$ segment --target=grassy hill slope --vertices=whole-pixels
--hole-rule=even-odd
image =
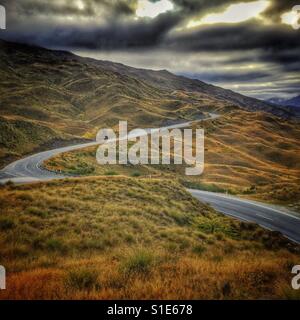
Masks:
[[[298,293],[290,288],[290,268],[297,263],[299,256],[299,246],[293,244],[276,233],[265,231],[256,225],[239,222],[221,215],[196,200],[172,179],[137,179],[121,177],[97,178],[86,178],[20,186],[2,186],[0,194],[0,236],[1,263],[7,267],[7,290],[0,291],[0,299],[185,299],[203,299],[296,298]]]
[[[243,96],[199,81],[176,76],[166,71],[156,71],[137,69],[114,63],[79,57],[68,52],[47,50],[42,48],[8,42],[0,40],[0,119],[4,137],[8,135],[7,127],[13,132],[14,140],[21,144],[24,139],[24,130],[21,134],[16,122],[22,121],[26,127],[32,126],[27,135],[25,140],[29,142],[31,138],[29,132],[40,130],[43,137],[43,131],[48,130],[48,141],[56,141],[58,135],[63,139],[80,138],[94,138],[97,131],[100,127],[116,125],[119,120],[128,120],[130,127],[143,127],[175,122],[181,119],[191,120],[201,118],[206,111],[213,111],[221,113],[242,108],[250,110],[265,110],[287,118],[291,115],[279,107],[273,107],[261,101]],[[9,149],[4,145],[0,145],[0,165],[4,165],[13,154],[17,157],[41,147],[45,142],[42,136],[36,143],[29,143],[21,149],[11,144]]]
[[[160,299],[297,298],[298,293],[290,289],[291,267],[299,261],[299,247],[277,234],[266,231],[255,225],[240,222],[223,216],[191,197],[179,182],[184,184],[240,193],[254,193],[274,200],[272,185],[294,198],[299,197],[295,187],[299,185],[299,125],[291,120],[284,110],[199,81],[173,75],[166,71],[153,71],[136,69],[113,63],[82,58],[66,52],[54,51],[0,41],[0,164],[38,149],[49,148],[50,144],[69,143],[75,139],[93,138],[100,127],[116,125],[119,120],[128,120],[130,127],[158,126],[180,120],[198,119],[207,112],[218,112],[222,117],[194,126],[206,128],[206,168],[203,176],[188,179],[183,174],[183,167],[167,166],[131,166],[103,167],[95,165],[95,149],[77,151],[59,156],[46,163],[50,168],[80,175],[105,175],[110,177],[90,177],[16,186],[9,184],[0,187],[0,248],[1,264],[5,265],[8,273],[7,290],[0,292],[0,299],[119,299]]]

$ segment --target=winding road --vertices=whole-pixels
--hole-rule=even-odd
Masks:
[[[209,204],[218,211],[226,215],[245,221],[256,223],[263,227],[274,231],[278,231],[293,241],[300,243],[300,217],[295,214],[284,209],[271,206],[257,202],[217,193],[189,189],[188,191],[196,198],[204,202]],[[10,181],[17,183],[27,183],[57,179],[66,178],[66,176],[45,170],[42,166],[44,161],[58,154],[70,151],[98,145],[98,142],[91,142],[89,143],[79,144],[38,153],[16,161],[10,164],[0,171],[0,185]],[[193,122],[186,122],[165,127],[161,129],[170,129],[189,127]],[[217,114],[210,114],[210,117],[206,119],[199,119],[203,121],[218,118]],[[148,133],[152,129],[145,129]]]
[[[198,190],[189,189],[188,191],[196,198],[203,202],[211,205],[215,210],[224,214],[238,219],[244,221],[256,223],[265,228],[274,231],[278,231],[294,242],[300,243],[300,216],[297,216],[296,214],[282,208],[272,206],[258,202],[244,199],[224,194],[215,193]]]
[[[52,172],[45,170],[42,166],[43,162],[54,156],[62,153],[85,148],[88,147],[99,145],[99,142],[94,141],[87,143],[74,145],[50,150],[38,153],[24,158],[16,161],[10,164],[0,171],[0,184],[3,184],[9,181],[16,183],[26,183],[49,180],[63,178],[65,178],[65,176]],[[210,120],[216,119],[220,116],[216,114],[209,113],[209,117],[200,119],[194,121],[184,122],[167,126],[160,128],[150,128],[142,129],[139,133],[139,130],[135,130],[133,134],[129,133],[128,138],[138,137],[149,134],[151,130],[176,129],[190,127],[194,122]],[[123,139],[127,137],[122,137]]]

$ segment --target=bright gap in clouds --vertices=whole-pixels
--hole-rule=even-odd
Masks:
[[[288,12],[285,13],[281,15],[281,19],[282,23],[287,24],[292,26],[296,29],[298,29],[300,28],[300,24],[298,22],[300,18],[300,5],[293,7],[292,11]]]
[[[201,25],[205,24],[226,23],[238,23],[257,17],[264,11],[265,11],[270,4],[270,1],[266,0],[261,0],[247,3],[241,3],[230,5],[225,11],[221,13],[209,14],[199,20],[192,20],[188,23],[187,28],[192,28]]]
[[[80,0],[77,1],[77,6],[79,10],[83,10],[85,7],[84,3]]]
[[[136,12],[136,16],[139,17],[147,17],[154,18],[160,14],[174,9],[174,5],[171,1],[167,0],[162,0],[154,2],[152,2],[148,0],[139,0],[138,2],[138,6]]]

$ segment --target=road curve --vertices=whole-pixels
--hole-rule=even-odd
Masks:
[[[50,172],[42,168],[43,162],[56,155],[62,153],[84,148],[98,145],[99,143],[95,141],[92,142],[65,147],[55,149],[38,153],[16,161],[10,164],[0,171],[0,184],[3,184],[9,181],[16,183],[27,183],[55,179],[64,178],[65,176],[52,172]],[[209,113],[209,117],[207,118],[186,122],[170,125],[159,129],[172,129],[189,127],[192,123],[200,121],[210,120],[215,119],[219,117],[217,114]],[[143,130],[144,133],[140,133],[130,134],[127,136],[131,138],[141,136],[144,134],[149,134],[152,129],[148,128]]]
[[[210,204],[215,210],[243,221],[256,223],[265,228],[274,231],[278,231],[291,240],[300,243],[300,218],[294,214],[283,209],[270,206],[254,201],[247,200],[236,197],[223,194],[198,190],[188,189],[189,192],[196,198],[202,201],[202,202]]]
[[[260,203],[246,200],[226,195],[197,190],[191,190],[187,190],[196,198],[211,205],[218,211],[222,213],[236,218],[242,220],[257,223],[263,227],[274,231],[278,231],[293,241],[300,243],[300,218],[283,210],[274,208]],[[93,142],[64,147],[38,153],[16,161],[10,164],[0,171],[0,185],[10,181],[17,183],[27,183],[57,179],[66,178],[66,176],[45,170],[42,166],[44,161],[58,154],[70,151],[97,145],[99,143]],[[164,127],[164,129],[170,129],[189,127],[193,122],[187,122]],[[219,116],[211,113],[209,118],[199,120],[205,120],[214,119]],[[147,132],[151,129],[146,129]]]

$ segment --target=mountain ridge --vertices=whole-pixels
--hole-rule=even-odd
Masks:
[[[127,120],[130,127],[162,126],[170,123],[200,119],[208,112],[223,114],[232,111],[246,110],[272,113],[285,119],[293,118],[293,114],[283,108],[268,104],[262,101],[244,96],[197,80],[175,75],[166,70],[156,71],[129,67],[119,63],[104,61],[81,57],[66,51],[52,50],[39,47],[0,40],[0,125],[4,130],[0,144],[0,166],[4,159],[18,157],[37,149],[49,141],[94,138],[100,127],[113,127],[121,120]],[[31,140],[32,134],[36,137],[35,141]]]
[[[272,98],[267,100],[268,103],[270,103],[283,106],[296,107],[300,107],[300,95],[296,95],[298,96],[289,99],[279,98]]]
[[[261,111],[270,112],[281,117],[288,117],[292,115],[289,111],[281,107],[274,107],[274,105],[267,102],[240,94],[231,90],[222,88],[211,84],[206,83],[198,79],[193,79],[180,75],[176,75],[166,70],[158,70],[158,71],[146,69],[130,67],[120,63],[115,62],[98,60],[91,58],[84,58],[89,59],[95,63],[103,65],[104,63],[108,67],[121,73],[125,73],[139,77],[142,80],[148,80],[154,86],[158,88],[161,84],[165,88],[175,90],[199,91],[200,88],[203,93],[208,93],[212,94],[212,91],[218,98],[231,103],[235,103],[249,111]],[[160,81],[156,81],[155,74],[160,75]],[[178,82],[179,79],[183,81],[180,85]],[[148,75],[149,79],[144,77]]]
[[[292,116],[283,108],[274,108],[274,105],[258,99],[242,95],[231,90],[219,87],[209,84],[197,79],[193,79],[180,75],[176,75],[166,70],[154,70],[130,67],[120,63],[103,60],[99,60],[92,58],[87,58],[79,56],[71,52],[60,50],[53,50],[35,46],[12,43],[0,39],[0,46],[7,45],[11,45],[15,48],[20,49],[26,49],[30,51],[35,50],[38,52],[44,51],[52,56],[69,59],[71,58],[82,62],[83,63],[90,62],[95,65],[100,66],[104,69],[118,73],[122,75],[137,77],[138,79],[146,82],[157,89],[194,91],[209,94],[214,94],[217,98],[227,102],[235,104],[250,111],[255,111],[259,110],[272,113],[278,116],[287,117]]]

